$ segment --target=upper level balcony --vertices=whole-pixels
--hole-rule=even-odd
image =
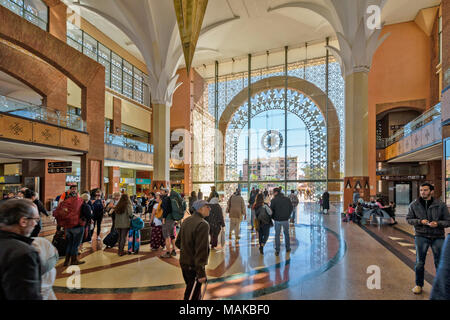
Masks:
[[[118,163],[131,163],[145,166],[149,169],[153,167],[153,157],[154,147],[150,144],[128,138],[124,136],[112,134],[108,132],[105,132],[105,159],[111,166]]]
[[[0,96],[0,113],[6,115],[11,115],[42,122],[52,124],[57,126],[71,129],[83,132],[86,132],[86,122],[79,116],[74,114],[61,112],[61,111],[30,103],[9,97]]]
[[[106,132],[105,133],[105,143],[108,144],[117,146],[143,152],[149,153],[153,153],[154,149],[153,145],[139,141],[131,139],[121,135],[117,135]]]
[[[429,160],[424,154],[432,155],[440,150],[429,150],[427,149],[438,144],[442,141],[441,122],[441,103],[430,109],[406,125],[389,138],[377,141],[377,161],[383,161],[397,158],[398,161],[403,160]],[[416,153],[420,151],[421,153],[407,159],[403,159],[404,155]]]
[[[41,0],[0,0],[0,5],[6,8],[46,31],[48,30],[48,8],[45,3]]]
[[[67,113],[22,101],[8,97],[0,96],[0,138],[22,143],[31,143],[45,146],[62,148],[84,152],[89,151],[89,137],[86,131],[86,122],[82,120],[80,116]]]

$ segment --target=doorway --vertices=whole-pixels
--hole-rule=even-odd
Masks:
[[[394,200],[397,205],[408,205],[411,203],[412,195],[412,187],[411,182],[398,182],[400,183],[395,183],[395,195]]]

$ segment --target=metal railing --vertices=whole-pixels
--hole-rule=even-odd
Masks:
[[[134,150],[139,151],[150,153],[153,153],[154,149],[154,146],[150,144],[135,140],[126,137],[121,135],[117,135],[106,132],[105,133],[105,143],[108,144],[122,147]]]
[[[403,138],[408,136],[416,130],[421,128],[427,124],[431,122],[441,118],[441,103],[438,104],[421,115],[417,118],[405,125],[402,129],[398,130],[395,134],[390,137],[385,139],[377,140],[377,148],[385,148],[399,141]]]
[[[48,21],[41,18],[36,14],[38,14],[37,10],[28,4],[27,4],[22,0],[0,0],[0,5],[6,8],[20,16],[24,18],[35,25],[44,30],[47,31],[48,27]],[[42,2],[43,6],[45,4]]]
[[[80,116],[68,113],[61,112],[61,111],[39,105],[35,105],[27,102],[12,98],[3,96],[0,96],[0,113],[19,116],[29,119],[36,120],[79,131],[86,132],[86,123]]]

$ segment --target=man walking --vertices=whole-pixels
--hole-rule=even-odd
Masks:
[[[438,269],[441,252],[445,237],[445,228],[450,227],[450,215],[446,206],[447,205],[432,197],[434,188],[430,183],[423,183],[420,188],[420,197],[410,204],[406,218],[408,223],[414,226],[415,230],[416,262],[415,268],[416,278],[416,286],[411,290],[416,294],[421,294],[424,283],[424,269],[427,252],[430,246],[433,252],[435,268]]]
[[[164,237],[166,245],[166,253],[160,256],[163,258],[169,258],[176,255],[175,244],[175,236],[174,232],[175,224],[175,220],[172,215],[172,207],[171,200],[169,196],[170,190],[167,188],[161,188],[161,200],[162,202],[161,207],[163,211],[162,228],[163,237]]]
[[[244,200],[241,195],[239,189],[236,189],[235,193],[228,200],[226,212],[229,213],[230,223],[229,234],[229,238],[231,241],[233,230],[235,235],[235,241],[238,241],[240,238],[240,225],[242,218],[246,219],[246,210]]]
[[[41,273],[40,258],[38,253],[32,246],[33,239],[30,238],[31,233],[40,219],[37,207],[29,200],[23,199],[4,201],[0,206],[0,300],[42,300],[41,289]]]
[[[297,207],[299,203],[299,201],[297,195],[296,195],[294,190],[291,190],[291,195],[290,193],[289,198],[292,204],[293,209],[290,221],[290,223],[294,224],[295,222],[295,216]]]
[[[186,285],[186,289],[184,295],[184,300],[188,300],[195,284],[195,288],[192,296],[192,300],[200,300],[201,290],[201,285],[207,281],[205,267],[208,263],[209,251],[209,224],[203,219],[209,216],[210,208],[206,200],[200,200],[193,203],[194,213],[185,220],[182,225],[175,244],[180,250],[180,264]]]
[[[275,255],[278,256],[280,251],[280,240],[281,228],[283,227],[284,236],[285,240],[286,251],[288,254],[291,250],[290,246],[289,227],[289,219],[293,210],[292,204],[288,197],[284,196],[281,192],[279,188],[274,188],[274,198],[272,199],[270,207],[272,211],[272,218],[275,222]]]

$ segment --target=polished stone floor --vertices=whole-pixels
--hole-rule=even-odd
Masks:
[[[394,227],[386,225],[368,224],[361,227],[355,224],[342,222],[339,205],[328,215],[318,214],[318,205],[314,203],[303,203],[298,206],[295,225],[290,228],[292,253],[285,253],[283,240],[279,258],[274,255],[274,232],[273,228],[263,257],[259,253],[256,233],[251,232],[246,221],[241,224],[241,238],[239,242],[227,239],[224,248],[211,252],[207,272],[209,280],[205,299],[322,299],[355,300],[361,299],[378,300],[428,299],[435,272],[430,252],[427,261],[424,294],[417,296],[410,291],[414,284],[414,247],[413,230],[404,220],[405,208],[398,208],[399,224]],[[92,244],[84,243],[81,257],[86,263],[81,266],[81,289],[68,289],[67,284],[72,279],[61,259],[57,267],[57,278],[54,285],[54,291],[59,299],[182,299],[185,286],[177,257],[166,259],[159,258],[161,251],[151,252],[149,245],[143,245],[138,255],[117,256],[117,248],[105,249],[101,241],[94,240]],[[381,289],[369,289],[367,283],[372,274],[366,270],[371,266],[379,266]],[[47,219],[42,235],[51,240],[54,233],[54,224]],[[105,220],[102,229],[102,238],[109,232],[111,221]]]

